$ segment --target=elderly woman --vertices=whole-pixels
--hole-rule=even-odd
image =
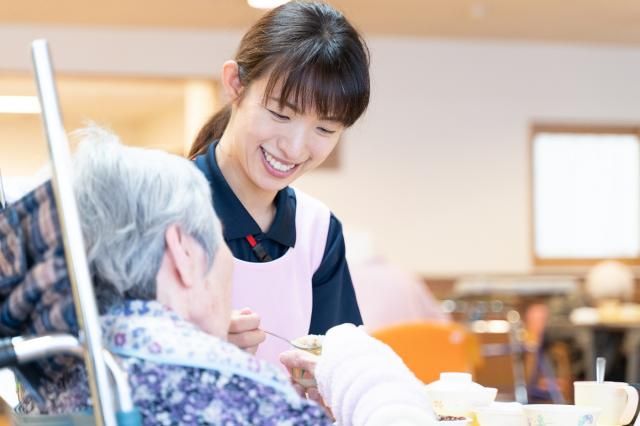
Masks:
[[[135,403],[142,413],[145,424],[238,424],[243,425],[281,424],[320,425],[333,423],[328,412],[332,410],[339,424],[372,424],[389,425],[396,421],[414,421],[423,425],[433,418],[426,405],[420,385],[398,357],[386,346],[370,338],[359,328],[349,325],[338,326],[327,334],[322,358],[309,358],[298,352],[285,353],[283,360],[289,368],[302,367],[317,376],[319,393],[314,386],[302,390],[322,404],[327,401],[330,410],[300,396],[280,367],[267,364],[226,341],[230,320],[230,289],[233,263],[228,249],[222,240],[220,224],[211,206],[211,194],[205,178],[188,160],[165,153],[122,146],[115,135],[94,127],[77,133],[82,141],[75,159],[75,190],[107,348],[117,355],[128,373]],[[83,366],[77,362],[51,378],[40,390],[45,399],[40,404],[25,399],[25,406],[34,412],[66,413],[90,408],[89,391]]]
[[[225,341],[230,321],[230,287],[232,271],[232,258],[222,239],[220,224],[211,206],[210,190],[204,177],[188,160],[162,152],[123,147],[115,136],[98,128],[90,128],[79,133],[81,141],[74,163],[76,196],[107,347],[118,356],[129,375],[134,401],[147,425],[194,424],[327,424],[331,421],[321,407],[298,396],[281,369],[257,360],[252,355]],[[83,366],[75,365],[43,387],[44,404],[30,404],[35,411],[46,413],[64,413],[88,409],[91,405]]]

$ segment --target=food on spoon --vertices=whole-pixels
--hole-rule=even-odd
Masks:
[[[308,335],[297,338],[291,342],[298,348],[305,350],[310,352],[316,355],[320,355],[322,351],[322,343],[324,336],[320,335]]]

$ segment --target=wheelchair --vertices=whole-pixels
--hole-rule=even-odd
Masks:
[[[61,117],[51,57],[47,40],[35,40],[31,46],[32,58],[45,131],[51,158],[53,179],[51,189],[61,234],[59,256],[65,260],[73,306],[65,314],[76,316],[78,327],[74,332],[56,332],[55,327],[43,327],[52,332],[28,336],[14,335],[11,327],[0,327],[0,369],[7,368],[14,372],[21,385],[37,398],[34,384],[38,379],[37,364],[65,355],[79,358],[84,361],[92,402],[92,410],[68,415],[30,415],[18,413],[12,406],[11,419],[13,425],[81,425],[136,426],[142,424],[142,418],[132,401],[127,374],[119,365],[111,353],[103,347],[97,307],[88,268],[82,235],[70,177],[70,152]],[[7,206],[0,179],[0,214],[5,223],[16,219],[17,213]],[[0,295],[4,308],[9,305],[10,289]],[[0,267],[0,290],[8,280]],[[0,251],[8,248],[0,239]],[[7,309],[3,309],[1,316],[8,317]],[[38,234],[23,236],[37,239]],[[24,296],[28,301],[32,295],[28,292]],[[19,262],[25,259],[15,259],[9,256],[12,261]]]

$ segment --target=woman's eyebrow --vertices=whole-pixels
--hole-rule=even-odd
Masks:
[[[339,117],[333,116],[321,116],[323,117],[319,117],[321,121],[326,121],[333,122],[336,124],[342,124],[342,122]]]
[[[295,105],[287,101],[282,102],[280,98],[274,97],[269,97],[269,99],[277,103],[279,104],[277,105],[282,105],[282,104],[287,107],[294,111],[295,113],[299,113],[300,112],[298,107]]]

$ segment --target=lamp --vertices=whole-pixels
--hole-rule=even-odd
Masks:
[[[279,6],[289,1],[290,0],[247,0],[249,5],[254,8],[263,9],[271,9]]]
[[[15,114],[40,114],[40,109],[38,99],[36,96],[0,96],[0,113]]]

